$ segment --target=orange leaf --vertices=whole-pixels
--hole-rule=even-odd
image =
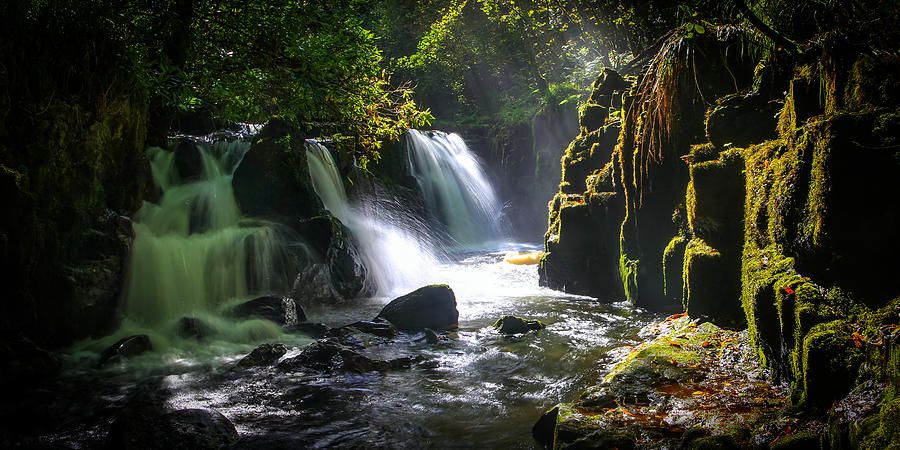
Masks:
[[[784,291],[789,295],[793,295],[796,293],[790,285],[784,287]]]
[[[711,343],[708,341],[704,341],[700,344],[702,348],[707,348],[711,346]]]

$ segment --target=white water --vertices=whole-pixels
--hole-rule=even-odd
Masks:
[[[407,151],[411,175],[416,178],[429,212],[445,225],[450,236],[462,247],[480,246],[496,241],[501,235],[499,218],[501,209],[495,193],[478,159],[469,149],[461,137],[454,133],[449,134],[437,131],[427,132],[408,130]]]
[[[183,182],[176,170],[174,153],[158,148],[151,148],[148,152],[155,184],[163,191],[159,204],[145,202],[135,217],[133,228],[135,235],[125,291],[124,313],[130,321],[145,326],[155,326],[186,316],[215,311],[224,301],[284,290],[284,281],[279,275],[287,247],[278,228],[273,224],[251,223],[243,220],[233,194],[231,182],[234,171],[249,148],[249,143],[236,140],[200,146],[203,164],[203,173],[199,180]]]
[[[427,284],[441,259],[426,235],[427,231],[414,218],[402,216],[377,205],[351,205],[347,197],[339,171],[331,154],[325,146],[311,139],[306,144],[308,165],[314,188],[327,209],[349,229],[358,242],[360,254],[369,270],[369,275],[377,288],[377,295],[384,296],[400,294]]]

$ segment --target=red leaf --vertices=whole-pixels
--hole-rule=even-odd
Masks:
[[[794,289],[789,285],[784,287],[784,291],[789,295],[794,295],[795,293]]]

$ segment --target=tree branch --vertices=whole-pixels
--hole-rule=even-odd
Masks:
[[[782,47],[789,53],[796,55],[803,53],[797,44],[773,29],[766,24],[750,10],[743,0],[733,0],[736,7],[749,22],[764,35],[769,38],[777,45]]]

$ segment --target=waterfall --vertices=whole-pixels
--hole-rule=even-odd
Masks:
[[[241,215],[233,194],[231,182],[234,171],[249,148],[249,142],[236,140],[198,145],[203,167],[198,180],[182,180],[176,168],[174,153],[156,147],[148,150],[154,182],[163,193],[158,204],[146,202],[135,216],[133,226],[135,237],[131,254],[125,296],[124,313],[129,319],[144,325],[153,326],[198,312],[214,311],[222,302],[262,293],[286,291],[287,276],[279,275],[287,256],[287,247],[280,229],[273,224],[246,221]]]
[[[478,159],[469,149],[461,137],[456,133],[449,134],[437,131],[427,132],[409,130],[407,141],[408,160],[411,174],[417,181],[428,210],[446,227],[449,234],[461,246],[479,245],[498,239],[501,233],[498,217],[501,212],[496,195]]]
[[[369,270],[369,275],[377,288],[377,295],[387,296],[406,292],[431,282],[428,278],[441,259],[422,221],[402,208],[399,202],[370,202],[362,201],[356,205],[351,205],[347,198],[340,173],[330,152],[323,144],[309,139],[306,143],[307,159],[313,187],[327,210],[343,223],[357,240],[360,254]]]

